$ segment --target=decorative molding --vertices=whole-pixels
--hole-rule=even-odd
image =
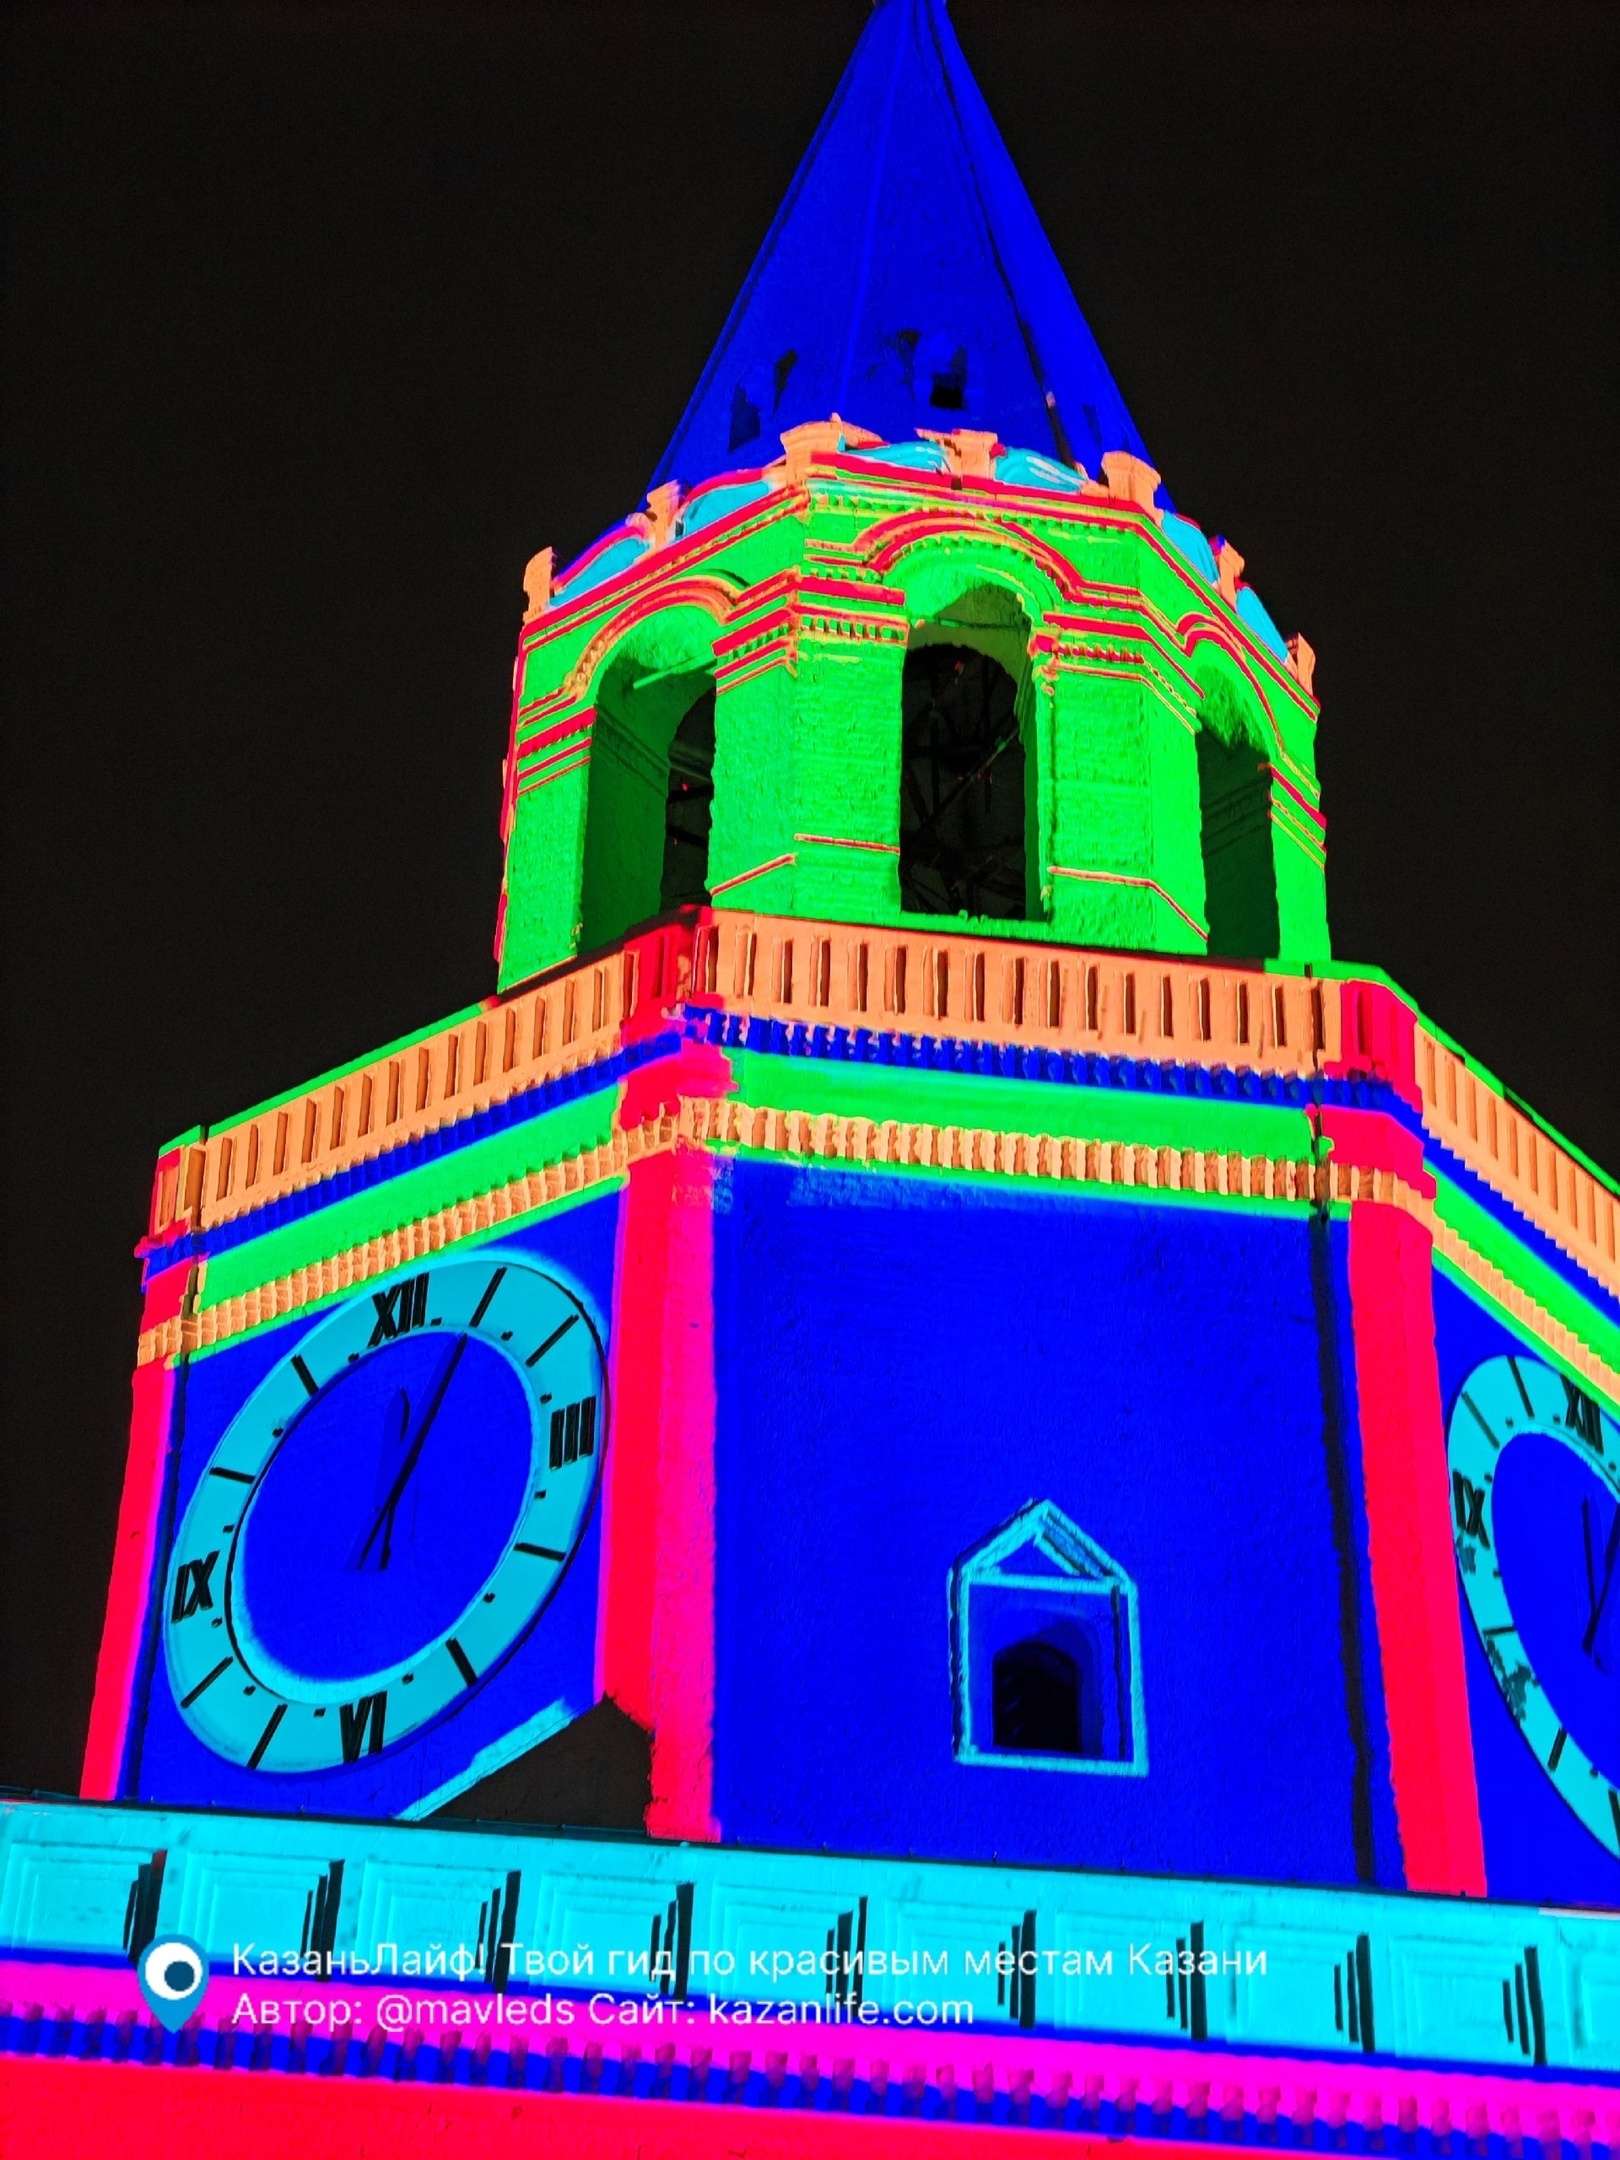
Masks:
[[[1464,1059],[1419,1021],[1416,1026],[1415,1059],[1425,1129],[1445,1148],[1614,1296],[1620,1298],[1620,1203],[1608,1187],[1534,1124],[1502,1091],[1473,1070]]]
[[[1335,1166],[1331,1182],[1327,1168],[1296,1160],[999,1130],[765,1107],[728,1097],[682,1100],[679,1135],[698,1144],[728,1146],[838,1164],[931,1169],[1184,1194],[1216,1195],[1312,1204],[1332,1198],[1390,1197],[1395,1181],[1390,1174]]]
[[[220,1344],[262,1325],[279,1320],[455,1244],[619,1177],[641,1156],[676,1144],[675,1120],[666,1115],[614,1136],[609,1142],[538,1168],[510,1181],[195,1312],[176,1316],[140,1334],[136,1367]]]
[[[523,580],[526,603],[525,624],[533,621],[546,611],[549,605],[554,572],[554,549],[549,546],[538,551],[530,560],[525,569]]]
[[[1004,1047],[1119,1056],[1312,1079],[1319,1071],[1377,1076],[1381,1068],[1367,1044],[1347,1045],[1345,1006],[1357,985],[1186,957],[1095,951],[1027,940],[801,920],[726,908],[694,910],[603,955],[558,970],[474,1012],[166,1153],[156,1168],[151,1226],[153,1238],[210,1229],[456,1124],[534,1086],[607,1060],[632,1037],[668,1023],[689,1000],[754,1019],[956,1038]],[[1420,1023],[1416,1030],[1417,1081],[1426,1131],[1613,1295],[1620,1295],[1620,1210],[1610,1189]],[[787,855],[739,874],[732,886],[792,864]]]
[[[650,577],[642,591],[626,596],[620,610],[596,631],[569,668],[563,686],[571,697],[588,698],[598,671],[612,649],[648,618],[685,606],[703,609],[718,623],[729,617],[741,596],[738,586],[718,574],[685,571],[666,583]]]
[[[1162,477],[1150,464],[1128,452],[1115,450],[1105,453],[1100,461],[1110,496],[1145,511],[1162,525],[1163,512],[1157,507],[1155,497]]]
[[[1218,585],[1222,597],[1235,611],[1245,559],[1230,542],[1218,535],[1211,544],[1217,567]]]
[[[1313,1204],[1323,1199],[1390,1198],[1395,1182],[1388,1173],[1334,1166],[1334,1171],[1287,1159],[836,1115],[755,1106],[732,1098],[682,1096],[678,1109],[615,1133],[611,1141],[543,1167],[221,1301],[150,1327],[138,1339],[137,1366],[220,1343],[270,1321],[279,1320],[475,1235],[624,1174],[638,1158],[680,1145],[740,1147],[792,1157],[881,1167],[938,1169],[1170,1193],[1195,1193]]]
[[[634,1160],[681,1145],[733,1148],[837,1165],[930,1170],[1036,1180],[1102,1190],[1263,1201],[1307,1208],[1370,1202],[1395,1206],[1419,1220],[1442,1256],[1526,1331],[1614,1404],[1620,1404],[1620,1373],[1439,1218],[1433,1201],[1391,1170],[1335,1161],[1323,1164],[1286,1158],[798,1110],[752,1104],[734,1097],[682,1096],[677,1109],[615,1133],[610,1142],[543,1167],[211,1306],[175,1316],[141,1333],[136,1367],[215,1345],[625,1173]]]
[[[1050,876],[1079,881],[1098,882],[1145,890],[1166,904],[1206,945],[1210,934],[1207,926],[1203,925],[1156,880],[1139,875],[1093,869],[1072,868],[1053,863],[1048,866]]]
[[[1518,1327],[1530,1334],[1579,1375],[1620,1415],[1620,1371],[1593,1352],[1578,1336],[1435,1215],[1432,1203],[1412,1194],[1409,1210],[1431,1230],[1436,1252],[1512,1319]]]
[[[763,862],[717,883],[713,888],[714,895],[733,890],[739,886],[780,869],[794,866],[797,859],[796,854],[790,851]]]
[[[210,1229],[458,1123],[548,1081],[599,1063],[619,1049],[644,989],[653,1002],[674,1002],[687,985],[691,934],[665,929],[634,937],[608,956],[574,964],[477,1011],[255,1111],[159,1160],[149,1228],[154,1239],[181,1229]]]

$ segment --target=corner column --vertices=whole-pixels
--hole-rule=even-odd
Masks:
[[[1435,1190],[1423,1166],[1421,1142],[1394,1117],[1378,1111],[1325,1108],[1319,1113],[1335,1166],[1383,1174],[1392,1199],[1355,1198],[1350,1210],[1349,1277],[1369,1561],[1389,1736],[1391,1777],[1407,1888],[1484,1897],[1487,1883],[1472,1743],[1434,1316],[1432,1234],[1413,1206],[1401,1204],[1400,1186],[1419,1204]],[[1411,1011],[1382,986],[1346,984],[1340,995],[1347,1055],[1327,1070],[1372,1077],[1413,1098]]]
[[[1269,774],[1271,848],[1281,957],[1308,960],[1325,958],[1330,950],[1325,883],[1325,820],[1305,790],[1272,765]]]
[[[183,1361],[159,1357],[135,1368],[129,1445],[80,1791],[83,1798],[105,1800],[126,1797],[125,1772],[149,1612],[153,1611],[168,1446]],[[199,1270],[192,1261],[182,1260],[148,1275],[141,1321],[142,1333],[183,1315],[196,1290]],[[158,1165],[159,1182],[174,1158],[164,1158]]]
[[[611,1354],[612,1401],[604,1509],[604,1574],[598,1626],[597,1687],[652,1733],[652,1795],[645,1826],[654,1835],[714,1842],[721,1832],[713,1813],[715,1417],[713,1259],[713,1163],[700,1147],[679,1141],[631,1165],[620,1213]],[[678,1057],[646,1069],[627,1084],[620,1119],[626,1128],[679,1107],[680,1092],[721,1093],[729,1073],[719,1055],[689,1045]]]
[[[900,594],[884,587],[794,570],[759,586],[716,645],[717,741],[710,888],[716,904],[835,920],[893,921],[897,913],[902,681],[908,628]]]
[[[1190,716],[1161,680],[1150,680],[1151,658],[1135,625],[1051,614],[1042,626],[1035,657],[1050,669],[1055,750],[1050,862],[1042,865],[1043,883],[1049,884],[1052,928],[1064,942],[1204,955],[1208,944],[1202,859],[1198,842],[1200,810],[1196,740]]]

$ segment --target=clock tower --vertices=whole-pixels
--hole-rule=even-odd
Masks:
[[[918,2118],[1253,2139],[1355,2055],[1367,2149],[1395,2122],[1448,2141],[1454,2107],[1509,2143],[1532,2090],[1590,2144],[1598,2077],[1620,2070],[1620,1953],[1599,1910],[1620,1904],[1620,1292],[1616,1188],[1380,973],[1331,950],[1311,646],[1278,630],[1237,548],[1159,472],[1084,322],[937,0],[881,0],[643,502],[573,563],[529,563],[506,756],[495,987],[460,1013],[165,1147],[154,1180],[131,1444],[81,1810],[17,1812],[10,1834],[45,1881],[54,1849],[108,1850],[129,1958],[181,1924],[214,1958],[246,1936],[365,1974],[379,1940],[460,1928],[493,1995],[609,1971],[691,2016],[654,2083],[638,2049],[507,2048],[503,2080],[528,2092],[779,2106]],[[951,1972],[990,2069],[897,2066],[922,1975]],[[821,2063],[746,2049],[699,1972],[766,2008],[854,2021]],[[49,1900],[12,1913],[19,1954],[58,1954]],[[343,2091],[361,2035],[321,2059]]]

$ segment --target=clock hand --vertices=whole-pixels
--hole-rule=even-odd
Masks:
[[[374,1512],[384,1512],[388,1506],[388,1491],[410,1437],[411,1405],[408,1392],[401,1387],[384,1409],[372,1501]],[[365,1530],[357,1534],[346,1565],[353,1570],[363,1569],[372,1540],[372,1530]]]
[[[419,1459],[428,1433],[447,1392],[468,1339],[462,1334],[457,1339],[442,1367],[397,1475],[373,1521],[361,1549],[358,1565],[363,1566],[372,1545],[387,1524],[390,1535],[394,1512]],[[379,1565],[386,1566],[390,1543],[386,1534]]]
[[[1595,1646],[1615,1574],[1616,1563],[1620,1556],[1620,1506],[1612,1518],[1604,1553],[1601,1583],[1597,1579],[1593,1564],[1590,1502],[1583,1502],[1583,1536],[1586,1548],[1589,1594],[1591,1609],[1589,1622],[1582,1640],[1582,1649],[1586,1654],[1595,1656]]]

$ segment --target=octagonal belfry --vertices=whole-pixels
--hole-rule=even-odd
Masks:
[[[505,781],[502,985],[594,948],[681,901],[889,925],[975,926],[1061,942],[1306,963],[1329,956],[1310,648],[1278,633],[1232,548],[1162,504],[1157,473],[1128,451],[1105,453],[1099,478],[976,431],[928,432],[892,445],[836,418],[788,429],[774,464],[711,477],[686,497],[670,482],[553,583],[547,555],[532,564]]]

